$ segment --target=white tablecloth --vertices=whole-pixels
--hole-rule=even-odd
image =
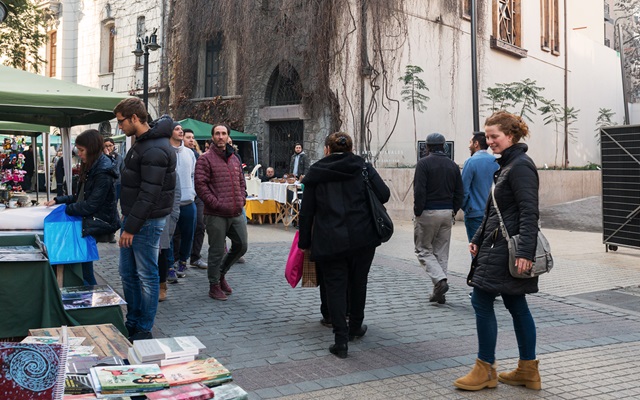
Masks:
[[[299,184],[278,183],[274,182],[262,182],[260,189],[260,198],[265,199],[274,200],[280,203],[285,204],[287,201],[287,191],[289,186],[299,186]]]
[[[49,207],[43,206],[37,206],[33,207],[7,208],[0,212],[0,230],[42,230],[44,227],[44,219],[56,206]]]

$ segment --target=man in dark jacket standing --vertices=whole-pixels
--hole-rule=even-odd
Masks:
[[[294,147],[294,153],[291,158],[289,172],[293,174],[297,177],[299,177],[302,175],[306,175],[309,169],[310,165],[309,160],[307,156],[304,152],[301,143],[296,143]]]
[[[127,304],[126,326],[131,341],[150,338],[158,304],[159,290],[158,260],[160,235],[165,225],[166,217],[172,210],[176,180],[176,155],[168,140],[172,132],[173,120],[165,115],[150,125],[146,108],[139,98],[127,98],[119,103],[114,110],[119,126],[127,136],[135,136],[135,143],[127,153],[121,173],[121,194],[120,203],[123,216],[123,221],[119,244],[120,248],[120,261],[119,270],[123,285],[123,290]]]
[[[416,167],[414,181],[414,213],[415,217],[414,232],[415,251],[420,264],[424,266],[434,285],[434,289],[429,301],[444,304],[446,300],[445,295],[449,288],[447,283],[448,261],[452,222],[455,214],[461,207],[464,192],[459,167],[444,153],[445,138],[442,134],[434,133],[427,136],[426,143],[428,152],[427,156],[420,159]]]
[[[239,260],[247,251],[247,235],[246,218],[243,214],[246,197],[246,184],[239,158],[235,156],[233,147],[228,143],[230,130],[228,126],[221,124],[216,124],[212,129],[212,145],[209,150],[199,157],[195,169],[195,186],[197,194],[204,204],[204,218],[209,242],[208,263],[209,296],[216,300],[227,300],[227,296],[232,293],[232,289],[226,280],[226,276],[231,266]],[[225,254],[225,245],[226,237],[230,237],[232,245],[229,252]]]

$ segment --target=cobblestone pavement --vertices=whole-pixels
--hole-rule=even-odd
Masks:
[[[291,288],[283,277],[284,266],[294,231],[271,225],[249,225],[250,244],[245,264],[236,264],[226,277],[235,291],[226,302],[214,301],[207,296],[208,286],[205,270],[189,269],[187,276],[169,287],[168,300],[159,305],[154,334],[158,336],[197,335],[207,347],[206,354],[217,358],[231,370],[235,381],[249,392],[251,399],[283,398],[288,399],[421,399],[432,398],[455,399],[614,399],[640,397],[637,375],[640,370],[640,313],[613,305],[580,299],[581,294],[640,285],[640,251],[624,248],[606,254],[601,234],[547,229],[555,260],[555,270],[540,279],[540,293],[527,297],[537,326],[538,348],[544,390],[536,391],[500,384],[497,388],[474,392],[459,391],[452,386],[453,380],[467,373],[475,360],[477,347],[474,316],[465,282],[469,261],[464,224],[454,225],[450,262],[450,287],[446,306],[427,303],[432,286],[414,257],[412,223],[396,223],[396,233],[390,241],[379,248],[370,273],[365,322],[370,327],[366,336],[349,344],[349,357],[342,361],[327,352],[334,335],[320,324],[319,294],[316,288]],[[498,300],[496,307],[499,326],[497,357],[499,371],[511,369],[517,364],[518,351],[509,314]],[[102,260],[96,264],[96,271],[120,293],[121,286],[117,270],[117,244],[101,244]],[[631,289],[628,295],[640,302]]]

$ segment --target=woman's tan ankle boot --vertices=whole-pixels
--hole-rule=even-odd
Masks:
[[[518,360],[518,367],[514,370],[510,372],[504,372],[500,373],[498,378],[500,382],[517,386],[524,386],[529,389],[540,390],[541,388],[541,380],[538,368],[539,360]]]
[[[475,391],[485,388],[495,388],[498,384],[496,368],[495,367],[495,362],[493,365],[483,361],[476,359],[476,363],[470,373],[463,377],[456,380],[453,384],[458,388],[466,390]]]

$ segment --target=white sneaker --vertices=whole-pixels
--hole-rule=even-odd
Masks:
[[[201,258],[194,262],[192,262],[189,264],[200,269],[208,269],[208,263]]]

